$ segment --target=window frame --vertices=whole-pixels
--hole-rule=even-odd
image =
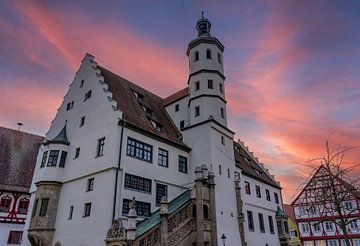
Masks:
[[[160,183],[156,183],[155,198],[155,205],[156,207],[160,207],[162,198],[163,197],[165,196],[166,198],[168,195],[168,186]],[[158,188],[162,189],[163,187],[164,189],[164,194],[161,194],[157,191],[159,191]],[[159,196],[162,195],[161,197]]]
[[[244,181],[245,185],[245,194],[250,195],[251,195],[251,189],[250,182],[246,181]]]
[[[269,191],[269,189],[265,189],[265,196],[267,201],[271,201],[270,189]]]
[[[85,123],[85,116],[82,116],[80,119],[80,123],[79,127],[83,127]]]
[[[59,167],[62,168],[66,167],[65,166],[67,156],[68,152],[64,151],[61,151],[60,159],[59,163]]]
[[[195,81],[195,88],[194,89],[195,91],[199,91],[200,89],[200,81]]]
[[[151,214],[151,203],[139,201],[136,201],[136,203],[135,208],[138,216],[141,217],[149,217]],[[124,198],[123,200],[122,207],[122,215],[128,215],[129,209],[129,204],[132,200]],[[146,209],[147,211],[144,210]]]
[[[83,217],[90,217],[91,214],[92,204],[91,202],[86,202],[88,203],[84,203],[84,208]]]
[[[153,146],[151,145],[138,140],[131,137],[128,137],[127,142],[127,147],[126,152],[127,156],[130,156],[137,159],[151,163],[153,162]],[[130,142],[134,142],[132,143],[130,145]],[[143,146],[140,148],[141,144]],[[145,158],[145,157],[149,157],[150,158]],[[147,153],[146,154],[146,155],[143,154]]]
[[[275,230],[273,216],[269,215],[268,214],[268,219],[270,234],[275,234]]]
[[[75,159],[79,158],[80,153],[81,149],[82,148],[78,147],[75,149],[75,155],[73,159]]]
[[[105,138],[106,137],[101,137],[103,138],[99,138],[97,141],[97,148],[96,157],[99,157],[104,155]]]
[[[60,151],[58,150],[50,150],[50,151],[47,162],[47,167],[56,167],[58,162],[59,156]],[[57,154],[54,154],[55,153]]]
[[[179,104],[176,104],[175,107],[175,112],[178,112],[179,110],[179,106],[180,108]]]
[[[39,198],[36,198],[34,202],[34,205],[33,205],[31,217],[35,217],[36,213],[37,213],[37,209],[39,201]]]
[[[187,157],[180,155],[178,155],[178,170],[179,172],[187,174],[188,172],[188,164]]]
[[[12,204],[12,200],[14,200],[8,195],[4,195],[6,196],[2,196],[0,200],[0,212],[4,212],[5,213],[9,212]],[[5,199],[5,205],[7,205],[7,207],[3,206],[2,205],[2,204]]]
[[[29,199],[28,199],[24,197],[20,199],[17,207],[17,213],[20,214],[27,214],[29,207],[29,201],[30,203]],[[26,206],[25,207],[21,207],[22,203],[23,205],[25,202]]]
[[[73,211],[74,207],[72,204],[69,208],[68,220],[71,220],[73,216]]]
[[[167,167],[168,169],[169,165],[169,152],[166,150],[162,148],[158,148],[158,165],[163,167]],[[164,154],[165,153],[167,154]]]
[[[94,190],[94,180],[95,178],[94,177],[92,178],[87,179],[86,188],[86,192],[89,192]]]
[[[253,212],[249,210],[247,210],[247,218],[248,230],[254,232],[255,230],[253,215]]]
[[[213,85],[213,80],[207,80],[208,82],[208,89],[213,89],[214,88]]]
[[[47,213],[49,203],[50,199],[48,198],[42,198],[41,201],[40,209],[39,213],[39,217],[45,217]]]
[[[211,49],[206,49],[206,59],[210,59],[211,61],[212,57],[212,54]]]
[[[257,198],[261,198],[261,189],[259,185],[255,185],[256,196]]]
[[[265,228],[264,217],[262,213],[258,213],[259,227],[261,233],[265,233]]]
[[[199,106],[195,106],[194,109],[194,117],[199,117],[200,115],[200,106],[198,105]]]
[[[279,196],[277,192],[274,192],[274,199],[276,204],[279,204]]]
[[[23,231],[14,230],[10,230],[9,233],[8,237],[7,244],[14,245],[20,245],[22,242]],[[12,234],[13,234],[16,233],[18,234],[16,239],[20,239],[19,240],[15,242],[14,243],[13,238]]]
[[[199,51],[195,51],[194,54],[194,62],[200,61],[199,60]]]
[[[124,182],[124,189],[135,191],[148,194],[152,194],[152,180],[150,179],[127,173],[125,173]]]
[[[92,90],[90,90],[86,92],[84,97],[84,101],[86,101],[91,98],[92,94]]]
[[[50,151],[47,151],[43,152],[42,160],[41,163],[40,168],[42,168],[46,166],[48,157],[48,152]]]

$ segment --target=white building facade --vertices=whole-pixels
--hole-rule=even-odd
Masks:
[[[84,58],[48,132],[45,141],[40,149],[32,184],[30,206],[32,210],[32,216],[27,222],[29,245],[104,245],[104,238],[113,221],[128,214],[131,200],[135,197],[137,214],[140,220],[150,217],[152,212],[159,208],[161,199],[164,195],[170,201],[177,197],[194,184],[196,167],[205,166],[214,173],[216,186],[215,190],[217,239],[210,245],[223,244],[222,238],[226,237],[226,245],[281,245],[282,232],[278,230],[277,220],[281,222],[281,215],[277,216],[282,209],[281,187],[268,172],[246,149],[243,144],[234,142],[234,132],[227,127],[226,90],[223,63],[224,46],[218,39],[210,35],[211,23],[203,17],[197,22],[198,37],[189,43],[188,51],[190,71],[187,87],[180,91],[166,98],[161,98],[131,82],[126,80],[102,67],[94,61],[94,57],[88,54]],[[252,194],[244,192],[247,184],[251,185]],[[256,188],[261,190],[261,198],[254,196]],[[237,189],[235,181],[240,182],[241,190]],[[253,213],[253,217],[245,215]],[[268,191],[271,198],[267,198]]]

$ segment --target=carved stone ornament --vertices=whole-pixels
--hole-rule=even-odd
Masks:
[[[126,239],[126,234],[125,229],[123,225],[122,221],[120,218],[116,220],[113,223],[111,228],[107,233],[106,239]]]

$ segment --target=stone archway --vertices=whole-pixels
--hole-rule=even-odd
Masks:
[[[49,245],[46,241],[46,240],[40,237],[41,236],[33,235],[29,234],[28,237],[28,238],[30,242],[31,246],[49,246]]]

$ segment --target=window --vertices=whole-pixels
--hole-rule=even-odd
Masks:
[[[84,125],[85,121],[85,116],[83,116],[82,118],[81,116],[80,123],[80,127],[82,127]]]
[[[198,117],[200,114],[200,106],[196,106],[195,109],[195,115],[194,113],[195,117]]]
[[[284,227],[285,233],[289,234],[287,233],[289,233],[288,222],[286,221],[282,222],[284,223]]]
[[[45,166],[47,160],[48,152],[48,151],[45,151],[43,154],[43,155],[40,168],[46,167]]]
[[[144,161],[152,162],[152,146],[139,141],[132,138],[128,137],[127,154],[128,155]]]
[[[302,223],[301,226],[302,232],[305,232],[306,233],[310,231],[308,223]]]
[[[149,203],[137,201],[136,202],[135,208],[138,216],[143,217],[149,217],[150,215],[150,210],[151,204]],[[123,203],[122,212],[123,215],[127,215],[129,212],[129,203],[132,201],[128,199],[123,199]]]
[[[165,167],[168,167],[168,151],[160,148],[158,150],[158,165]]]
[[[219,52],[217,55],[218,59],[218,63],[222,64],[220,63],[222,63],[221,60],[221,56]]]
[[[223,86],[220,82],[219,84],[219,90],[222,94],[223,92]]]
[[[184,120],[180,121],[180,129],[183,129],[184,127]]]
[[[352,202],[348,202],[348,201],[344,203],[344,206],[345,210],[350,211],[354,209],[353,206]]]
[[[260,231],[261,233],[265,233],[265,228],[263,214],[259,213],[258,214],[259,223]]]
[[[248,226],[249,230],[250,231],[254,231],[254,226],[253,215],[252,211],[247,211]]]
[[[325,224],[325,230],[328,231],[333,231],[334,230],[334,226],[333,222],[329,221],[326,221]]]
[[[84,206],[84,212],[83,217],[89,217],[91,213],[91,203],[89,202],[90,203],[85,203]]]
[[[249,195],[251,195],[251,191],[250,184],[249,182],[245,181],[245,193]]]
[[[84,80],[81,80],[80,84],[80,88],[84,86]]]
[[[230,173],[230,169],[227,169],[228,178],[231,178]]]
[[[24,198],[20,200],[19,203],[17,212],[21,214],[27,214],[29,204],[29,200],[25,198]]]
[[[328,240],[327,243],[328,246],[338,246],[338,240]]]
[[[224,136],[221,136],[221,141],[222,145],[225,145],[225,140]]]
[[[67,104],[66,111],[67,109],[67,111],[73,108],[74,104],[74,101],[70,102]]]
[[[255,187],[256,191],[256,196],[259,198],[261,198],[261,193],[260,186],[256,185]]]
[[[358,224],[357,220],[354,220],[349,223],[349,228],[352,230],[359,230],[360,229]]]
[[[78,147],[77,149],[76,147],[74,159],[78,158],[80,154],[80,147]]]
[[[311,226],[313,226],[313,231],[316,232],[320,232],[321,230],[321,228],[320,223],[316,223],[318,222],[315,223]]]
[[[21,244],[23,232],[21,231],[11,231],[10,230],[8,239],[7,244]]]
[[[105,141],[105,137],[98,139],[97,153],[97,157],[105,155],[104,154],[104,149]]]
[[[176,104],[175,107],[175,112],[178,112],[179,110],[179,104]]]
[[[298,210],[299,216],[302,216],[306,214],[306,210],[305,207],[298,207]]]
[[[156,123],[156,130],[160,132],[162,132],[164,129],[163,125],[162,125],[158,123]]]
[[[271,234],[275,234],[274,228],[273,217],[272,216],[268,216],[269,227],[270,231]]]
[[[209,210],[208,206],[204,204],[203,207],[203,213],[204,219],[209,219]]]
[[[179,155],[178,158],[178,163],[179,171],[183,173],[187,173],[187,158],[183,156]]]
[[[224,108],[221,108],[221,118],[225,119],[223,118],[225,118]]]
[[[89,91],[85,94],[84,101],[88,100],[91,96],[92,95],[92,91],[91,90]]]
[[[213,89],[213,80],[208,80],[208,89]]]
[[[223,166],[219,165],[219,175],[222,175],[222,167]]]
[[[59,154],[59,150],[51,150],[50,153],[47,164],[48,167],[56,167]]]
[[[281,221],[277,221],[277,225],[278,231],[279,234],[283,233],[282,225]]]
[[[6,197],[2,197],[1,199],[0,206],[0,212],[8,212],[10,210],[11,202],[12,201],[11,197],[7,196]]]
[[[354,242],[353,246],[360,246],[360,239],[353,239],[353,244]]]
[[[43,217],[46,216],[48,206],[49,200],[48,198],[43,198],[41,201],[41,205],[40,209],[39,216]]]
[[[199,52],[197,51],[195,51],[194,56],[194,60],[195,62],[199,60]]]
[[[266,199],[267,201],[271,201],[270,191],[267,189],[265,190],[266,194]]]
[[[212,59],[211,55],[211,51],[212,50],[208,49],[206,51],[206,58],[208,59]]]
[[[62,151],[61,154],[60,160],[59,167],[64,168],[65,166],[66,159],[67,155],[67,152],[66,151]]]
[[[71,206],[70,205],[69,211],[68,220],[71,220],[73,215],[73,208],[75,207]]]
[[[94,183],[94,178],[91,178],[87,180],[87,184],[86,189],[87,192],[92,191],[93,191]]]
[[[156,184],[156,206],[159,207],[162,199],[164,196],[167,197],[167,186],[165,185],[160,184]]]
[[[200,81],[196,81],[195,84],[195,91],[198,91],[200,88]]]
[[[34,203],[32,212],[32,216],[33,218],[36,214],[38,205],[39,199],[36,199]]]
[[[290,232],[290,236],[293,237],[291,238],[298,237],[298,234],[296,230],[291,230]]]
[[[276,204],[279,204],[279,198],[277,193],[275,191],[274,194],[274,199]]]
[[[125,176],[125,182],[124,187],[127,189],[129,189],[147,193],[151,194],[151,182],[153,182],[149,179],[144,178],[129,174],[126,173]]]

